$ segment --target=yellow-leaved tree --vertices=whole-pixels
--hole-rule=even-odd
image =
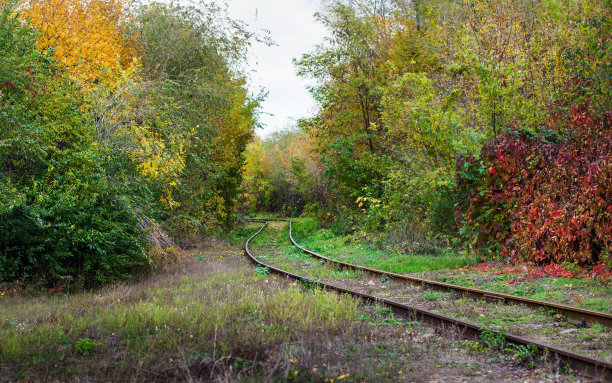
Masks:
[[[129,42],[121,37],[120,20],[128,15],[127,8],[124,0],[24,0],[21,6],[21,14],[33,26],[39,30],[37,41],[39,49],[46,51],[52,50],[54,58],[67,67],[73,76],[86,84],[91,85],[102,82],[112,84],[120,77],[121,69],[132,64],[134,55]]]

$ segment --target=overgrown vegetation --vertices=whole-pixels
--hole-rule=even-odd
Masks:
[[[465,162],[459,175],[460,194],[467,198],[460,206],[462,226],[461,232],[479,248],[488,249],[501,247],[501,255],[510,257],[513,261],[528,260],[542,264],[551,263],[574,263],[580,265],[595,265],[604,260],[609,261],[612,244],[612,163],[609,158],[612,151],[612,112],[608,112],[602,119],[595,119],[585,110],[576,109],[569,129],[571,137],[552,142],[543,136],[533,137],[531,132],[516,129],[499,136],[495,141],[484,147],[481,153],[482,159],[474,156]]]
[[[418,322],[406,322],[381,307],[362,308],[352,299],[316,289],[306,290],[285,280],[271,275],[258,275],[243,255],[240,247],[218,247],[193,252],[189,261],[172,267],[135,284],[109,286],[94,293],[82,293],[63,296],[3,299],[0,309],[0,373],[4,380],[23,381],[87,379],[91,380],[170,381],[332,381],[393,382],[399,380],[431,380],[437,374],[460,377],[472,375],[485,368],[490,376],[517,380],[527,376],[527,372],[510,368],[508,362],[485,350],[458,349],[451,338],[438,338],[431,329]],[[484,363],[483,355],[491,359]]]
[[[267,264],[312,279],[351,290],[390,300],[492,328],[548,345],[573,350],[581,354],[605,360],[609,360],[612,331],[595,323],[587,334],[576,329],[581,326],[551,310],[542,309],[537,310],[524,306],[479,299],[472,299],[461,294],[436,291],[421,285],[402,282],[393,278],[343,268],[324,262],[297,249],[288,247],[287,224],[275,222],[259,234],[251,243],[250,249],[257,258]],[[568,302],[572,304],[597,308],[598,301],[610,300],[610,289],[595,283],[586,283],[582,280],[569,280],[577,285],[572,289],[566,287],[555,300],[561,299],[565,302],[569,296],[581,297],[580,303]],[[533,351],[530,347],[519,347],[505,342],[505,337],[490,331],[485,333],[494,338],[489,343],[498,343],[491,349],[500,351],[503,357],[516,363],[534,366]],[[467,268],[440,271],[441,275],[456,274],[456,280],[468,282],[478,278],[490,277],[489,273],[466,275]],[[528,294],[532,287],[543,287],[551,281],[541,278],[533,283],[516,287],[514,293]],[[322,253],[332,252],[333,256],[345,260],[351,256],[335,250],[333,240],[318,242],[324,244]],[[408,267],[426,269],[434,263],[436,256],[433,261],[423,257],[416,257]],[[401,322],[402,318],[386,317],[391,311],[385,307],[377,316],[386,324]],[[369,251],[369,256],[385,258],[385,253]],[[317,290],[313,283],[305,283],[304,288]],[[358,254],[363,254],[362,249],[356,249]],[[598,297],[594,299],[595,291]]]
[[[232,225],[237,188],[241,181],[242,154],[255,129],[259,99],[246,93],[245,76],[237,69],[253,36],[241,24],[230,21],[219,6],[207,2],[191,6],[168,5],[154,2],[131,3],[121,0],[26,0],[1,2],[0,21],[0,227],[0,282],[19,281],[72,288],[93,287],[119,279],[127,280],[177,259],[181,250],[175,243],[187,245],[197,235],[216,233]]]
[[[402,252],[377,248],[371,244],[360,243],[359,235],[341,236],[334,234],[332,230],[324,228],[314,218],[305,217],[293,219],[292,231],[294,239],[301,245],[313,251],[318,252],[328,257],[381,270],[402,274],[407,273],[441,269],[455,269],[474,264],[478,260],[474,255],[469,256],[466,252],[448,251],[430,251],[420,254],[407,254]],[[289,251],[300,251],[292,247]]]
[[[610,3],[601,0],[516,2],[485,0],[452,2],[444,0],[409,1],[397,0],[370,1],[330,0],[315,17],[329,30],[329,37],[295,62],[299,75],[316,80],[311,92],[320,105],[316,116],[301,121],[298,129],[250,144],[243,195],[247,209],[311,215],[338,234],[349,234],[379,246],[404,252],[438,252],[442,249],[463,247],[483,255],[543,264],[568,262],[579,266],[608,268],[612,230],[610,128]]]
[[[436,280],[457,285],[477,288],[528,297],[606,312],[612,312],[610,281],[610,273],[602,268],[588,270],[572,264],[543,266],[518,264],[508,265],[498,262],[484,262],[475,255],[464,252],[445,251],[440,253],[410,254],[376,248],[372,245],[361,243],[352,236],[337,236],[329,229],[322,228],[315,219],[308,217],[293,219],[293,236],[300,245],[330,258],[358,265],[401,274],[408,274],[421,278]],[[290,259],[302,259],[316,263],[312,258],[287,242],[288,233],[283,229],[284,244],[280,237],[277,241],[284,245],[284,251]],[[442,297],[443,293],[423,291],[426,300],[435,300]],[[261,239],[265,241],[265,234],[265,230]],[[387,282],[385,276],[380,281]]]

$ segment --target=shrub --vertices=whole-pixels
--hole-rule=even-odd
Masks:
[[[567,129],[567,137],[563,138],[545,130],[513,129],[502,135],[483,148],[481,156],[464,158],[458,166],[458,193],[460,200],[456,214],[461,223],[460,233],[482,250],[498,246],[502,256],[540,264],[570,262],[582,265],[596,265],[612,246],[612,112],[607,112],[600,118],[595,118],[584,108],[573,108],[571,125]]]
[[[38,53],[33,31],[19,21],[7,6],[0,14],[0,75],[8,80],[0,83],[0,233],[0,281],[42,281],[48,285],[71,284],[71,287],[91,287],[118,279],[127,279],[149,267],[146,256],[147,242],[127,199],[119,195],[123,191],[111,185],[103,162],[105,157],[98,143],[79,89],[46,54]]]

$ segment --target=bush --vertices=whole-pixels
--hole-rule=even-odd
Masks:
[[[461,201],[456,212],[462,226],[459,232],[482,250],[498,245],[502,256],[540,264],[569,262],[581,265],[593,265],[599,262],[612,246],[612,137],[612,112],[607,112],[600,118],[592,117],[586,108],[574,108],[567,138],[560,138],[543,130],[537,131],[516,128],[502,135],[483,148],[481,156],[464,159],[459,165],[458,192]]]
[[[0,281],[20,280],[29,281],[42,279],[47,285],[68,284],[76,288],[97,286],[119,279],[126,280],[147,270],[149,266],[146,256],[148,245],[144,233],[140,231],[138,223],[126,202],[118,198],[103,180],[91,175],[86,181],[75,180],[65,187],[52,188],[45,182],[37,182],[26,193],[26,202],[0,217],[0,230],[4,234],[0,240]]]
[[[38,52],[33,32],[5,7],[0,17],[0,73],[6,81],[0,83],[0,233],[0,281],[41,281],[47,285],[69,284],[73,287],[92,287],[118,279],[126,279],[148,269],[146,237],[140,229],[130,206],[119,193],[124,191],[111,186],[103,161],[104,155],[96,139],[96,135],[80,91],[48,56]]]

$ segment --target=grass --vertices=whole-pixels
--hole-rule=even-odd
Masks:
[[[303,275],[311,279],[317,280],[334,279],[354,279],[364,274],[359,271],[326,266],[327,267],[321,267],[324,263],[323,261],[310,256],[291,244],[288,238],[288,224],[284,222],[270,222],[268,228],[260,233],[251,243],[251,245],[256,257],[263,262],[268,263],[285,270]]]
[[[111,286],[101,291],[63,296],[20,297],[2,298],[0,309],[0,376],[2,381],[141,381],[294,382],[364,382],[429,381],[438,376],[462,377],[474,375],[483,364],[476,363],[483,353],[455,347],[453,338],[445,339],[434,336],[433,329],[394,316],[389,309],[377,306],[361,306],[350,298],[314,289],[306,290],[295,284],[252,267],[245,259],[239,247],[227,247],[194,252],[190,262],[174,267],[135,284]],[[500,375],[510,381],[526,377],[529,372],[509,368],[505,361],[490,355],[491,362],[485,365],[497,379]],[[458,362],[448,363],[449,357]]]
[[[518,381],[530,377],[533,371],[518,369],[495,353],[484,349],[456,346],[458,334],[439,337],[432,328],[397,317],[387,308],[376,306],[361,306],[351,298],[315,289],[305,289],[300,284],[272,275],[266,268],[254,268],[242,255],[242,242],[260,226],[251,225],[233,236],[238,246],[220,245],[195,251],[186,263],[174,266],[131,285],[119,284],[94,292],[49,296],[17,296],[0,298],[0,381],[153,381],[282,382],[286,381],[315,382],[361,381],[366,382],[429,381],[444,377],[453,381],[476,378],[481,381]],[[264,235],[281,248],[286,229],[280,227]],[[308,258],[295,252],[289,253],[295,261],[304,262]],[[549,375],[541,371],[538,376],[545,378]]]
[[[424,255],[407,254],[394,251],[373,249],[369,245],[353,242],[352,237],[343,237],[337,236],[328,229],[321,228],[317,221],[310,217],[293,218],[293,237],[301,245],[309,249],[331,258],[369,267],[401,274],[405,273],[435,270],[442,268],[452,269],[474,264],[477,258],[464,253],[448,251]]]
[[[448,283],[478,288],[537,299],[606,312],[612,312],[612,288],[608,282],[604,282],[593,279],[568,278],[548,276],[529,279],[523,279],[513,273],[501,273],[497,274],[493,271],[467,270],[441,270],[424,274],[426,277]]]
[[[253,241],[253,251],[257,257],[278,268],[315,279],[329,282],[343,287],[384,297],[391,297],[402,300],[406,303],[469,321],[498,328],[507,327],[513,334],[526,336],[548,344],[573,348],[580,352],[597,357],[607,358],[606,350],[610,347],[611,332],[606,329],[599,331],[596,337],[580,336],[575,332],[559,334],[560,331],[575,328],[572,323],[558,323],[552,313],[545,310],[536,310],[518,305],[508,305],[459,297],[447,292],[440,292],[405,286],[383,277],[377,278],[365,273],[343,270],[329,264],[322,264],[320,260],[310,256],[290,245],[288,238],[288,225],[284,223],[274,223]],[[457,279],[459,283],[472,286],[479,282],[475,276],[462,279]],[[542,337],[542,331],[549,329],[555,330]],[[325,236],[332,239],[327,232]],[[454,268],[452,272],[458,272]]]
[[[267,282],[266,277],[244,266],[236,269],[226,267],[222,260],[228,253],[213,257],[203,255],[204,260],[197,260],[163,275],[158,275],[135,285],[116,285],[100,292],[50,297],[4,299],[0,308],[0,375],[13,378],[41,376],[45,370],[53,377],[87,376],[100,374],[108,379],[134,375],[146,380],[158,377],[157,365],[164,365],[163,376],[170,378],[194,373],[194,361],[228,359],[219,365],[242,360],[244,373],[254,373],[264,355],[273,353],[278,346],[298,340],[303,334],[318,333],[331,337],[348,331],[357,323],[357,303],[351,299],[318,291],[307,292],[296,286]],[[212,365],[204,365],[204,369],[215,369]]]

